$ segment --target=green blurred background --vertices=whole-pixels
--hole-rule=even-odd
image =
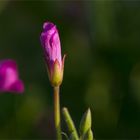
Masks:
[[[65,63],[65,70],[63,83],[61,87],[61,106],[67,106],[78,129],[82,114],[90,107],[92,112],[93,120],[93,130],[95,139],[133,139],[140,138],[140,1],[122,0],[94,0],[88,1],[84,0],[70,1],[46,0],[42,1],[36,0],[24,1],[2,0],[0,3],[0,59],[11,58],[16,60],[19,66],[20,76],[23,80],[25,84],[25,92],[23,95],[9,94],[0,94],[0,139],[54,139],[53,110],[53,98],[52,89],[49,82],[43,58],[43,54],[39,39],[42,28],[43,22],[48,21],[54,22],[58,27],[60,35],[63,55],[65,52],[67,56]],[[63,128],[65,132],[65,125],[63,122]]]

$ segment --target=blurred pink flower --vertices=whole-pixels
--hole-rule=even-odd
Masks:
[[[20,93],[24,92],[24,85],[23,83],[19,78],[18,70],[16,62],[13,60],[8,59],[0,61],[0,92],[13,92]]]

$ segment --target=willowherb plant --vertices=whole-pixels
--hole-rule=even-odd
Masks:
[[[85,114],[84,114],[80,123],[79,132],[77,131],[73,121],[68,111],[68,109],[64,107],[62,110],[62,113],[68,129],[69,133],[69,137],[65,133],[61,131],[60,107],[59,94],[60,85],[62,84],[64,70],[64,66],[65,56],[67,55],[64,55],[62,60],[61,51],[61,45],[59,36],[58,31],[56,27],[53,23],[49,22],[45,22],[43,26],[43,30],[41,34],[40,39],[43,48],[44,56],[48,73],[48,76],[51,84],[54,90],[54,117],[56,132],[57,140],[62,140],[62,134],[65,134],[66,137],[70,140],[93,140],[93,134],[91,128],[92,125],[91,112],[89,108]],[[24,85],[21,79],[19,78],[18,67],[15,60],[7,59],[0,61],[0,92],[9,92],[20,93],[24,92]]]
[[[40,37],[41,44],[43,48],[44,56],[47,68],[49,80],[54,89],[54,116],[56,132],[57,140],[61,140],[62,138],[61,124],[60,120],[60,109],[59,92],[60,86],[62,82],[63,78],[65,54],[62,60],[61,53],[61,45],[59,36],[58,31],[56,27],[57,26],[50,22],[45,22],[43,25],[43,30]],[[78,134],[74,124],[68,111],[67,108],[63,108],[62,112],[69,131],[69,139],[72,140],[92,140],[93,138],[93,136],[91,128],[91,114],[90,109],[85,113],[81,121],[80,126],[80,137]]]

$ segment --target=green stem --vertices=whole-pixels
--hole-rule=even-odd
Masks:
[[[58,87],[54,87],[54,116],[55,124],[56,134],[57,140],[62,140],[61,134],[61,130],[60,115],[60,109],[59,94],[59,85]]]

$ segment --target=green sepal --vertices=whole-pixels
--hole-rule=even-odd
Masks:
[[[53,65],[53,68],[51,70],[51,74],[50,79],[52,86],[56,87],[61,85],[63,78],[63,70],[60,66],[59,62],[56,58],[56,60]]]

